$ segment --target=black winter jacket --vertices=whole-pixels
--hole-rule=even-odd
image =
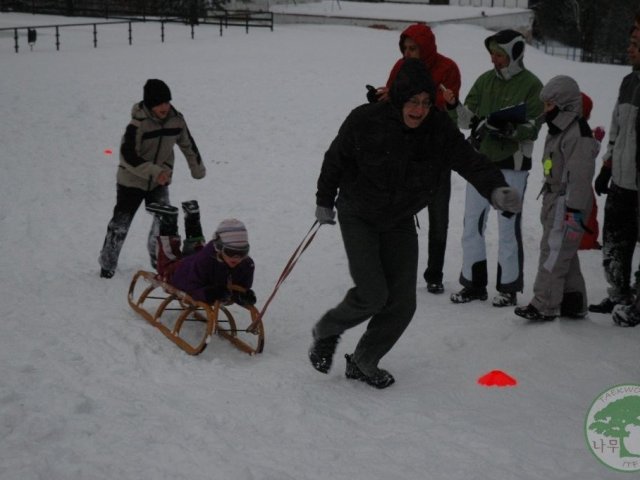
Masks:
[[[493,190],[507,184],[500,170],[485,157],[473,149],[446,113],[432,109],[421,125],[414,130],[405,126],[400,112],[387,101],[359,106],[353,110],[344,122],[325,155],[317,185],[316,204],[331,209],[335,204],[340,212],[349,213],[381,227],[392,225],[417,213],[433,200],[440,180],[445,171],[454,170],[467,180],[485,197],[489,199]]]

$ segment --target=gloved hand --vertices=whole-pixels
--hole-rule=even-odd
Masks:
[[[584,220],[584,216],[582,212],[574,209],[568,208],[565,214],[565,223],[568,228],[575,231],[579,232],[583,232],[585,229]]]
[[[250,306],[255,305],[257,299],[253,289],[249,289],[244,292],[234,292],[232,298],[235,303],[241,306]]]
[[[594,188],[597,195],[606,194],[609,192],[609,183],[612,175],[611,168],[603,165],[598,175],[595,180],[594,184]]]
[[[378,101],[378,96],[377,89],[371,85],[366,85],[367,92],[366,97],[370,104],[371,103],[377,103]]]
[[[522,201],[520,197],[520,193],[514,187],[499,187],[494,189],[491,195],[491,204],[498,210],[502,210],[506,212],[519,213],[522,208]]]
[[[506,121],[500,121],[492,119],[491,114],[486,120],[486,125],[487,133],[495,136],[508,138],[512,136],[515,131],[515,127],[513,123]]]
[[[602,142],[606,133],[604,128],[601,126],[596,126],[592,131],[594,137],[598,142]]]
[[[336,223],[335,218],[335,210],[327,207],[317,206],[316,208],[315,215],[317,220],[321,225],[328,224],[334,225]]]

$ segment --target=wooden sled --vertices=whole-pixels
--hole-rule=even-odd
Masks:
[[[140,270],[134,275],[129,288],[128,301],[133,310],[158,329],[169,339],[190,355],[198,355],[207,347],[212,335],[216,334],[229,341],[238,349],[251,355],[262,352],[264,345],[264,328],[257,309],[253,306],[242,307],[236,304],[224,304],[218,301],[211,305],[193,299],[187,294],[156,278],[156,273]],[[240,316],[239,311],[247,315],[246,328],[238,327]]]

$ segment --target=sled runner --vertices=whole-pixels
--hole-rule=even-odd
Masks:
[[[156,278],[156,273],[140,270],[134,276],[129,287],[128,302],[133,310],[158,329],[168,338],[190,355],[198,355],[207,347],[212,335],[216,334],[229,341],[238,349],[251,355],[262,352],[264,345],[264,329],[258,310],[253,306],[241,306],[234,304],[227,304],[217,301],[212,305],[194,300],[187,294]],[[239,327],[240,319],[245,319],[246,327]],[[232,289],[239,290],[242,288],[233,286]]]

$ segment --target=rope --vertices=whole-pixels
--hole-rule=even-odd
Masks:
[[[269,305],[280,287],[293,269],[295,265],[314,238],[320,227],[320,223],[316,220],[293,253],[283,270],[271,294],[263,306],[256,319],[249,328],[249,329],[260,321],[266,312]]]

